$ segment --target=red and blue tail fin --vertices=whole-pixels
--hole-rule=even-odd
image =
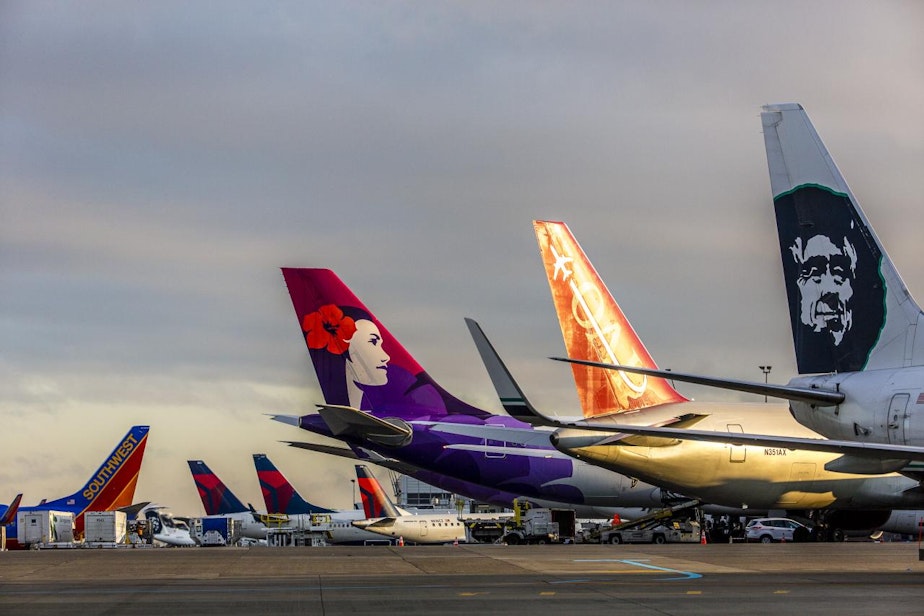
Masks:
[[[424,416],[452,414],[462,414],[486,418],[489,413],[466,404],[441,388],[356,296],[330,269],[281,268],[283,273],[302,333],[326,402],[365,410],[401,412],[403,416],[413,415]]]
[[[16,520],[16,515],[23,495],[20,492],[14,499],[12,503],[4,508],[0,514],[0,526],[7,526]]]
[[[269,459],[265,454],[253,454],[254,462],[265,504],[268,513],[280,513],[289,515],[323,513],[333,513],[333,510],[316,506],[304,500],[294,487]]]
[[[83,531],[83,514],[88,511],[107,511],[126,507],[132,504],[149,431],[149,426],[133,426],[80,490],[68,496],[58,499],[44,502],[40,507],[50,510],[57,509],[76,512],[75,523],[78,533]]]
[[[367,519],[380,518],[392,518],[399,517],[400,513],[394,503],[387,495],[377,479],[365,465],[355,465],[356,473],[365,515]]]
[[[562,222],[534,221],[534,228],[569,358],[655,369],[656,364],[567,226]],[[584,416],[589,417],[632,411],[661,404],[687,401],[664,378],[642,376],[573,364],[572,369]]]
[[[200,461],[188,461],[189,466],[197,489],[207,515],[222,515],[249,511],[248,509],[210,469],[204,462]]]

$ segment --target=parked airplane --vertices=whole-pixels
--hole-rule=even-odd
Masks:
[[[449,513],[402,515],[383,489],[378,481],[365,465],[356,465],[357,480],[364,508],[365,520],[353,522],[354,526],[394,539],[401,539],[406,542],[422,544],[440,544],[466,541],[465,519],[493,517],[511,517],[512,514],[502,516],[485,514],[476,516],[470,515],[465,516]]]
[[[260,515],[251,508],[246,507],[209,468],[202,460],[188,462],[195,484],[207,516],[211,517],[218,516],[228,517],[240,521],[241,527],[241,536],[252,539],[265,540],[267,532],[267,525],[259,519]],[[285,524],[284,515],[274,521],[281,526]]]
[[[49,501],[44,499],[39,505],[28,507],[19,507],[19,512],[42,511],[49,510],[73,513],[75,518],[75,529],[76,537],[81,537],[84,529],[84,514],[89,511],[109,511],[131,506],[139,474],[149,431],[149,426],[133,426],[124,437],[119,440],[115,448],[80,490],[68,496]],[[7,548],[16,550],[21,547],[17,539],[17,525],[15,517],[7,528]]]
[[[464,489],[457,481],[483,486],[514,497],[587,507],[649,507],[662,505],[661,490],[570,458],[550,446],[548,430],[536,429],[507,416],[498,416],[470,406],[442,389],[330,269],[282,269],[326,404],[320,406],[320,413],[301,416],[274,415],[275,419],[315,433],[334,438],[433,473],[430,484],[474,498],[480,496]],[[492,427],[520,427],[531,432],[526,441],[511,449],[488,435]],[[473,427],[474,435],[455,435],[450,430],[461,425]],[[475,452],[466,450],[473,446],[488,448]],[[453,479],[449,482],[440,479],[440,475]],[[502,504],[510,507],[513,497]]]
[[[755,434],[736,435],[736,442],[777,447],[796,447],[839,452],[845,454],[831,467],[862,474],[898,471],[920,480],[924,474],[924,363],[924,316],[910,293],[800,104],[765,105],[761,115],[799,375],[784,387],[670,372],[671,379],[786,398],[797,421],[832,440],[773,438]],[[636,374],[664,377],[665,372],[623,365],[609,358],[597,365]],[[690,433],[685,438],[716,439],[716,435]]]
[[[171,513],[165,511],[165,507],[157,505],[148,505],[138,513],[150,524],[152,539],[172,547],[191,547],[197,545],[191,536],[187,519],[174,517]]]
[[[260,483],[267,512],[285,514],[288,518],[287,526],[306,528],[316,523],[318,516],[328,516],[330,520],[328,541],[333,544],[343,545],[348,544],[361,545],[370,541],[380,541],[379,535],[361,529],[353,525],[354,521],[366,519],[363,511],[358,509],[334,510],[316,506],[304,500],[295,488],[276,467],[265,454],[253,454],[254,462]]]
[[[827,470],[838,456],[824,452],[680,440],[693,424],[701,431],[726,435],[747,432],[818,439],[816,435],[793,419],[784,405],[758,404],[700,403],[685,399],[662,376],[636,376],[574,364],[573,369],[584,417],[551,422],[561,427],[551,438],[558,449],[601,466],[713,503],[757,509],[822,510],[828,526],[840,529],[872,528],[886,521],[890,509],[914,507],[924,500],[915,481],[897,474],[873,476],[849,474]],[[534,224],[569,356],[657,370],[657,366],[564,223],[538,221]],[[498,392],[511,414],[530,412],[532,408],[477,326],[471,328]],[[647,426],[653,426],[653,436],[628,436],[628,432],[646,433]],[[672,429],[670,438],[658,438],[664,425]]]
[[[19,493],[9,505],[0,505],[0,526],[7,526],[17,519],[16,517],[23,494]]]

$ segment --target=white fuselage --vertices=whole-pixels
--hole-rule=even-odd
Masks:
[[[424,544],[439,544],[466,541],[466,528],[464,523],[466,519],[477,519],[511,517],[512,514],[496,515],[492,514],[459,516],[456,514],[423,514],[403,516],[392,518],[381,518],[358,521],[353,524],[374,533],[394,539],[402,539],[406,542]]]
[[[801,424],[828,438],[924,447],[924,367],[903,368],[876,370],[794,378],[789,383],[794,386],[811,387],[840,392],[846,396],[844,402],[837,406],[813,407],[805,403],[792,402],[792,413]]]

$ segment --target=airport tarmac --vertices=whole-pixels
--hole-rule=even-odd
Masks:
[[[916,543],[852,543],[671,545],[457,546],[280,548],[97,549],[45,550],[0,553],[0,614],[196,614],[428,614],[604,614],[657,615],[739,614],[748,615],[803,613],[817,615],[924,614],[924,566]]]

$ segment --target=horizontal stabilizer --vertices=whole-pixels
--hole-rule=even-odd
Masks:
[[[335,436],[352,436],[392,447],[401,447],[409,444],[413,435],[413,429],[400,420],[393,420],[381,419],[370,414],[348,406],[332,405],[318,405],[320,415]]]
[[[815,389],[767,384],[763,383],[711,377],[678,372],[621,365],[559,357],[550,357],[550,359],[567,363],[577,364],[604,369],[660,377],[678,381],[730,390],[756,394],[813,404],[819,406],[835,406],[844,401],[845,395],[839,392],[827,391]]]

